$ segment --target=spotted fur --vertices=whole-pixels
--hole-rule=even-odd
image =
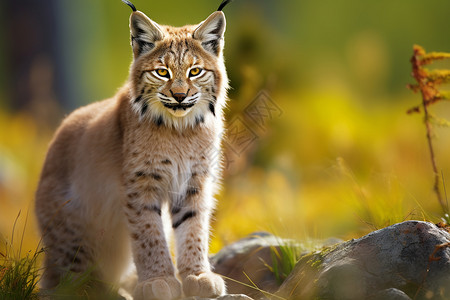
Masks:
[[[182,296],[216,297],[226,292],[223,280],[211,271],[208,256],[209,222],[214,205],[214,195],[218,178],[221,136],[223,129],[223,110],[228,82],[222,55],[225,18],[222,12],[215,12],[199,25],[190,25],[178,28],[158,24],[139,11],[128,1],[123,1],[133,9],[130,19],[131,43],[134,56],[128,82],[113,98],[82,107],[68,116],[57,131],[48,151],[36,195],[36,213],[46,249],[44,275],[41,283],[43,288],[54,288],[68,271],[79,275],[88,270],[93,270],[93,276],[101,282],[118,284],[129,264],[134,261],[138,279],[133,291],[134,299],[176,299]],[[163,224],[163,217],[167,215],[175,236],[177,266],[173,266]]]

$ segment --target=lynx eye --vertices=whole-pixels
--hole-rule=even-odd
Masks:
[[[156,75],[158,75],[160,77],[166,78],[170,78],[170,74],[168,70],[163,68],[159,68],[161,69],[156,69],[155,71]]]
[[[197,67],[196,68],[192,68],[189,73],[189,77],[193,77],[197,76],[201,73],[202,69]]]

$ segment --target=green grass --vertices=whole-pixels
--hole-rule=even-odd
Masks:
[[[17,251],[14,250],[14,241],[15,229],[20,215],[20,211],[15,220],[13,227],[12,235],[10,244],[4,239],[2,247],[4,251],[0,252],[0,299],[5,300],[11,300],[38,299],[37,289],[37,285],[39,281],[39,271],[37,267],[37,260],[43,250],[30,251],[21,257],[23,239],[26,226],[26,220],[22,233],[19,247]]]
[[[300,247],[292,241],[284,241],[278,246],[272,246],[271,249],[272,266],[268,266],[271,271],[274,275],[276,279],[278,284],[282,284],[286,278],[287,278],[294,268],[300,257]]]
[[[0,255],[2,256],[0,270],[0,299],[9,300],[9,299],[14,300],[15,299],[19,300],[28,299],[38,299],[37,286],[39,279],[38,270],[36,267],[36,261],[41,252],[30,253],[18,260],[8,257],[2,253]]]

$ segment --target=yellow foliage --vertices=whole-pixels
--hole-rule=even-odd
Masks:
[[[225,178],[213,223],[211,252],[216,252],[225,245],[255,231],[269,231],[282,236],[287,236],[299,239],[337,237],[346,238],[357,237],[374,229],[411,218],[437,221],[440,217],[438,204],[434,201],[431,188],[431,172],[426,160],[426,146],[420,122],[403,113],[409,99],[400,98],[390,102],[385,100],[365,106],[343,90],[330,92],[322,91],[297,93],[297,99],[292,99],[289,94],[272,94],[272,98],[283,111],[282,115],[269,124],[269,133],[259,135],[252,146],[252,152],[241,157],[246,162],[243,167]],[[40,170],[52,132],[43,128],[26,114],[13,115],[2,112],[0,116],[0,126],[7,129],[0,132],[1,173],[0,190],[0,227],[3,237],[10,239],[12,226],[19,210],[30,211],[23,251],[35,249],[39,239],[35,226],[32,204]],[[450,163],[445,151],[448,147],[447,131],[442,131],[437,148],[443,150],[437,153],[445,172]],[[21,217],[18,228],[25,222]]]

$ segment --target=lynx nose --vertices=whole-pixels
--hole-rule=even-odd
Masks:
[[[187,94],[185,93],[175,93],[174,95],[173,93],[173,97],[177,100],[176,101],[180,103],[186,98]]]
[[[173,93],[171,90],[172,97],[175,98],[176,101],[180,103],[187,97],[187,93]]]

